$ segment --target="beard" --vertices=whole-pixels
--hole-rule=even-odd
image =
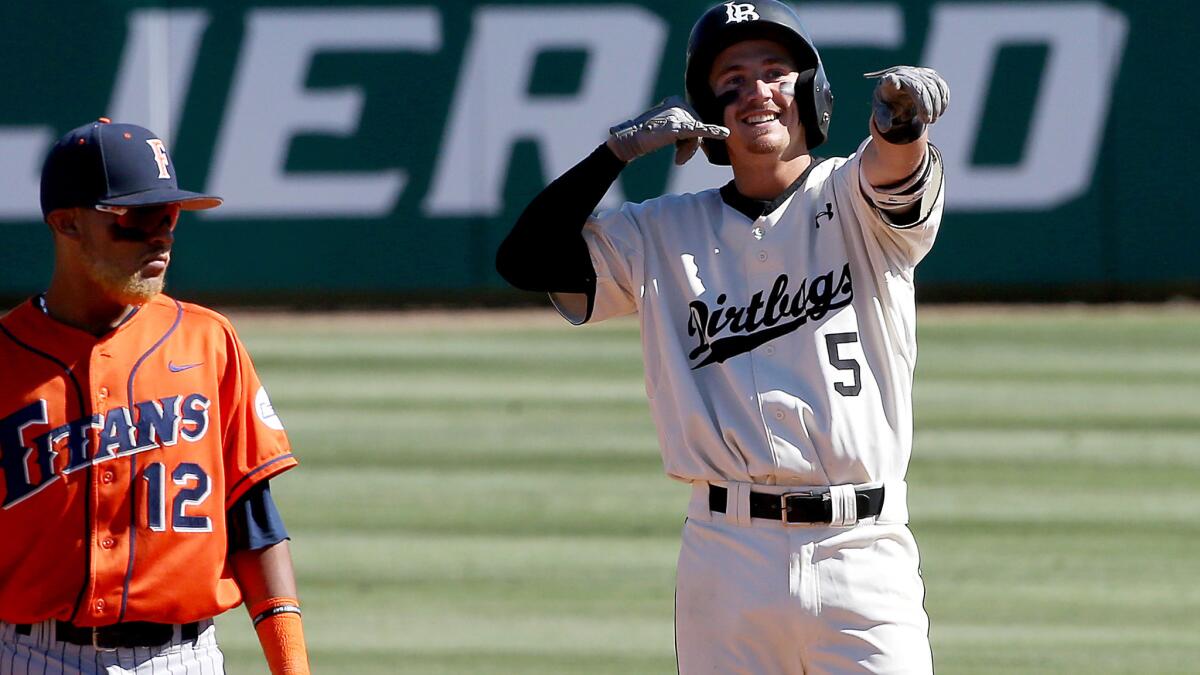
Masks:
[[[747,144],[747,149],[750,154],[761,155],[778,154],[784,149],[785,144],[778,139],[774,139],[769,136],[764,136],[755,139]]]
[[[769,132],[729,143],[728,146],[740,146],[737,151],[731,148],[732,154],[737,154],[739,149],[743,156],[761,158],[769,156],[787,160],[793,158],[798,154],[803,154],[803,149],[796,146],[803,146],[803,141],[798,138],[795,129],[781,133],[779,129],[774,129]]]
[[[90,278],[106,295],[119,302],[130,305],[140,305],[150,300],[162,292],[165,286],[165,274],[154,277],[143,277],[137,270],[131,274],[112,262],[97,255],[91,247],[85,244],[81,248],[82,260]]]

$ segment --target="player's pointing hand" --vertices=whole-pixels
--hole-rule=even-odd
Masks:
[[[907,131],[908,140],[913,140],[921,134],[925,125],[934,123],[946,110],[949,100],[949,86],[934,69],[911,66],[895,66],[887,69],[864,74],[868,78],[879,78],[873,97],[873,118],[876,126],[885,138]]]
[[[676,145],[675,165],[683,165],[697,152],[701,138],[723,139],[729,136],[729,130],[723,126],[707,124],[699,120],[699,115],[679,96],[671,96],[641,115],[611,128],[607,145],[618,158],[627,162],[671,144]]]

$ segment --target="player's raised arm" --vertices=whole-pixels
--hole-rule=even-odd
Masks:
[[[934,124],[945,111],[949,102],[949,86],[934,69],[911,66],[895,66],[864,75],[878,80],[873,96],[872,113],[869,123],[872,142],[863,150],[862,165],[863,192],[879,207],[900,220],[913,211],[933,168],[928,146],[928,126]]]
[[[656,150],[672,145],[676,146],[675,163],[681,165],[693,156],[703,138],[723,139],[730,133],[723,127],[702,122],[688,104],[679,97],[670,97],[639,116],[611,128],[609,139],[582,161],[550,184],[530,202],[498,250],[496,262],[498,271],[512,286],[530,291],[591,294],[594,290],[595,275],[586,244],[580,233],[588,218],[627,163]]]
[[[922,163],[928,142],[928,126],[934,124],[945,111],[949,102],[949,86],[937,72],[929,68],[909,66],[894,66],[886,69],[865,74],[869,78],[877,78],[877,84],[873,94],[872,113],[869,123],[869,130],[874,141],[863,157],[863,169],[870,184],[879,187],[897,183],[911,176]]]
[[[638,117],[611,128],[609,140],[605,143],[621,161],[628,162],[669,145],[675,145],[675,165],[682,165],[694,156],[704,138],[720,140],[728,137],[730,132],[726,127],[702,122],[694,109],[679,96],[671,96]]]

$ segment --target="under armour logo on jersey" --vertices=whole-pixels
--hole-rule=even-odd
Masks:
[[[737,23],[754,20],[759,20],[760,18],[754,5],[750,3],[738,3],[730,2],[725,4],[727,11],[727,23]]]
[[[821,221],[821,217],[825,216],[830,219],[832,219],[833,215],[832,203],[827,202],[825,211],[818,212],[815,217],[815,226],[819,229]]]
[[[159,171],[158,178],[163,179],[170,179],[171,177],[167,167],[169,163],[163,142],[159,138],[145,140],[151,148],[154,154],[154,159],[157,164]]]
[[[713,363],[722,363],[730,358],[750,351],[776,338],[794,331],[808,322],[821,320],[832,311],[849,305],[854,300],[850,268],[847,262],[840,271],[833,270],[809,279],[802,279],[794,290],[789,288],[790,279],[787,274],[779,274],[769,292],[757,291],[745,306],[727,305],[726,294],[717,295],[714,308],[700,299],[689,303],[688,335],[698,338],[699,344],[689,353],[689,359],[705,358],[691,368],[695,370]],[[723,332],[730,335],[718,338]]]

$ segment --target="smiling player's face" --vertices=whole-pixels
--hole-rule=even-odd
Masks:
[[[798,74],[792,57],[783,46],[769,40],[750,40],[735,44],[722,51],[715,59],[709,82],[717,98],[726,102],[723,123],[731,131],[726,143],[732,161],[736,164],[739,158],[773,156],[784,160],[806,153],[805,141],[794,100]]]

